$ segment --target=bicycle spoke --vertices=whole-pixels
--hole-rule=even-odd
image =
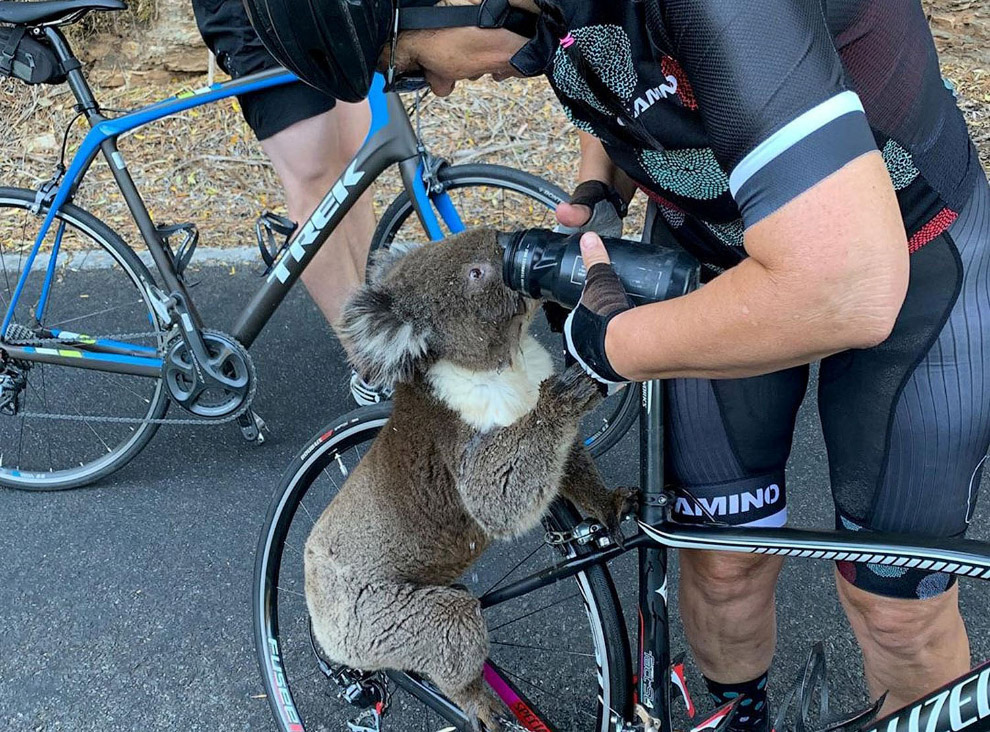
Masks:
[[[316,522],[315,518],[314,518],[305,504],[305,501],[300,502],[300,506],[306,514],[310,522],[311,526],[315,526]]]
[[[26,420],[20,419],[18,421],[19,427],[18,434],[18,438],[17,461],[16,466],[20,466],[22,459],[22,455],[24,435],[26,427]],[[23,401],[23,406],[26,410],[30,395],[25,394]]]
[[[539,543],[531,552],[520,560],[515,565],[484,592],[482,596],[487,595],[499,586],[500,586],[502,582],[529,560],[544,547]]]
[[[137,300],[133,302],[125,303],[101,310],[51,323],[48,327],[61,329],[62,326],[80,321],[86,319],[104,315],[119,311],[125,308],[132,307],[141,301]],[[112,333],[101,335],[113,335]]]
[[[47,398],[47,392],[45,380],[45,368],[40,368],[40,379],[42,387],[41,391],[42,393],[42,402],[46,411],[50,409]],[[44,441],[46,445],[49,459],[49,466],[54,464],[51,451],[52,447],[52,440],[49,439]]]
[[[305,552],[294,545],[287,542],[283,546],[284,549],[288,549],[296,553],[298,556],[303,557]]]
[[[4,253],[4,249],[0,247],[0,267],[2,267],[5,284],[7,293],[11,291],[10,283],[6,263],[6,257]],[[25,227],[22,225],[21,234],[22,239],[25,234]],[[5,305],[6,303],[6,297],[5,299]]]
[[[491,633],[520,621],[572,599],[581,597],[580,593],[575,593],[566,597],[557,600],[535,610],[529,612],[523,615],[489,629],[490,634]]]
[[[115,389],[121,389],[127,392],[139,400],[145,403],[149,402],[146,396],[137,392],[124,381],[112,378],[110,372],[95,372],[101,374],[108,381],[113,383]]]
[[[532,681],[506,668],[500,667],[500,670],[515,680],[524,684],[537,693],[545,697],[553,698],[553,692],[547,690],[539,686]],[[578,707],[577,711],[593,720],[597,719],[594,715],[590,713],[584,708]]]
[[[595,658],[594,654],[577,652],[564,649],[514,643],[492,640],[491,644],[505,647],[555,653],[574,656],[578,657]]]
[[[110,472],[136,453],[158,427],[147,420],[165,408],[166,394],[155,379],[36,361],[23,371],[20,416],[0,416],[0,452],[4,457],[0,472],[0,483],[23,488],[67,487],[84,484]],[[136,255],[109,229],[68,204],[53,221],[56,228],[46,237],[44,253],[51,258],[22,273],[34,244],[26,231],[36,219],[30,212],[34,193],[13,191],[0,205],[0,299],[8,304],[22,274],[26,277],[12,322],[25,327],[33,326],[44,293],[43,327],[79,331],[95,336],[157,331],[157,322]],[[46,415],[69,414],[82,420],[62,420],[22,416],[34,412]],[[14,380],[20,377],[15,360],[4,375]],[[33,336],[20,332],[31,345],[59,345],[57,339],[32,344]],[[55,237],[61,234],[58,259],[52,259]],[[133,339],[160,345],[161,338]],[[64,266],[78,252],[74,267]],[[48,266],[54,267],[52,280],[48,280]],[[120,416],[134,422],[112,422]]]
[[[108,453],[112,451],[110,447],[103,439],[93,426],[90,420],[84,420],[83,422],[90,430],[93,434],[102,444]],[[79,416],[84,416],[76,409],[72,407],[72,411]]]

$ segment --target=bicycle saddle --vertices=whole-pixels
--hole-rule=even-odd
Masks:
[[[0,1],[0,23],[24,26],[32,26],[72,22],[79,19],[87,12],[93,10],[122,10],[128,8],[124,0],[44,0],[39,2]]]

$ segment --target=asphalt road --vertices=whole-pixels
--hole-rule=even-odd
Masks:
[[[252,350],[261,383],[255,405],[272,430],[268,443],[260,447],[246,444],[235,427],[163,428],[140,457],[96,487],[54,494],[30,494],[0,489],[0,730],[273,730],[254,656],[248,603],[255,543],[274,487],[293,454],[327,421],[351,407],[340,351],[314,305],[300,288],[287,301]],[[849,706],[863,701],[859,660],[832,589],[831,566],[821,562],[794,562],[787,567],[779,593],[780,644],[771,692],[778,695],[799,670],[814,641],[826,640],[838,704]],[[831,526],[826,462],[812,406],[807,404],[801,418],[788,479],[793,525]],[[258,282],[247,266],[206,268],[194,293],[212,327],[225,328]],[[987,605],[990,589],[969,583],[964,586],[964,610],[974,638],[974,657],[989,657]],[[607,478],[625,484],[636,476],[636,444],[629,438],[603,462]],[[625,559],[613,568],[627,614],[634,612],[634,570]],[[974,523],[975,534],[986,537],[988,513],[981,508]],[[326,729],[343,728],[328,719]],[[698,677],[691,684],[700,693]]]

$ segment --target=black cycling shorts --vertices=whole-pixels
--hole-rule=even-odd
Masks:
[[[268,52],[250,24],[241,0],[192,0],[195,17],[204,41],[216,57],[218,65],[234,79],[242,76],[278,66],[278,62]],[[245,119],[260,141],[268,138],[297,122],[319,115],[333,108],[337,100],[333,98],[301,82],[240,95],[238,99]]]
[[[822,360],[819,374],[818,405],[827,451],[838,529],[901,532],[934,537],[962,536],[970,521],[990,440],[990,188],[982,175],[969,202],[950,229],[912,254],[908,294],[890,338],[875,348],[845,351]],[[786,519],[785,464],[789,456],[796,415],[808,385],[808,365],[754,378],[730,380],[674,380],[667,385],[669,477],[687,490],[675,504],[675,519],[685,522],[706,523],[707,513],[730,525],[782,526]],[[950,575],[866,564],[839,563],[840,574],[869,592],[898,597],[931,597],[949,588]]]

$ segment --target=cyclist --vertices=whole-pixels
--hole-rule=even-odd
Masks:
[[[335,98],[299,82],[238,96],[243,115],[270,159],[283,186],[289,218],[300,223],[307,220],[359,148],[370,123],[368,104],[337,103]],[[366,194],[354,206],[302,274],[303,283],[329,323],[335,324],[346,296],[364,280],[364,269],[375,224],[370,195]],[[277,66],[278,62],[268,53],[250,24],[240,0],[192,0],[195,17],[204,41],[214,54],[220,67],[235,78]],[[377,403],[383,397],[354,373],[351,379],[351,393],[359,404]]]
[[[818,0],[727,2],[720,0],[656,0],[566,3],[490,0],[466,7],[413,7],[382,1],[247,0],[267,46],[304,78],[328,92],[353,101],[365,94],[376,65],[394,80],[417,75],[442,95],[460,78],[545,75],[576,126],[600,139],[601,145],[586,145],[585,172],[596,168],[603,197],[618,168],[660,205],[669,235],[699,257],[707,272],[705,287],[677,300],[631,309],[597,236],[583,236],[589,272],[584,297],[567,324],[571,352],[602,381],[668,379],[670,463],[675,477],[696,500],[677,501],[676,515],[682,521],[706,521],[706,511],[725,524],[779,526],[786,520],[784,468],[811,361],[820,360],[819,404],[839,528],[952,536],[967,530],[990,436],[990,316],[990,189],[954,98],[939,74],[937,55],[920,1]],[[839,563],[837,590],[864,654],[867,681],[874,696],[889,690],[885,711],[897,708],[965,672],[969,665],[968,640],[958,608],[958,586],[943,572]],[[681,609],[689,641],[714,697],[750,699],[734,724],[738,729],[767,729],[766,680],[775,645],[774,595],[779,559],[685,551],[681,558]],[[525,11],[537,17],[531,38],[499,22]],[[583,210],[565,206],[560,216],[573,225]]]

